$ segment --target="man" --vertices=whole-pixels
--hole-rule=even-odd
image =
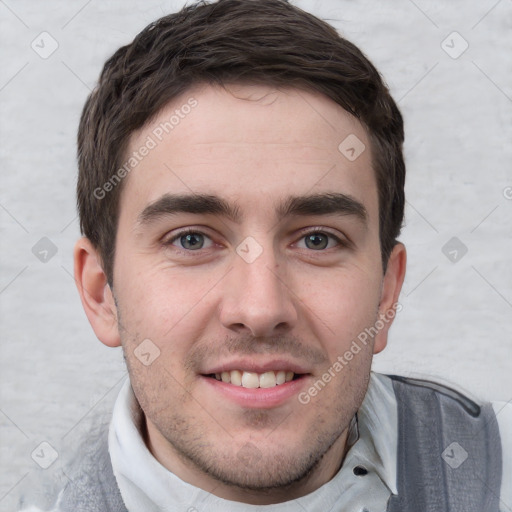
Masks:
[[[80,463],[82,468],[58,495],[57,510],[118,511],[238,511],[253,510],[292,511],[503,511],[512,509],[511,466],[512,408],[478,403],[440,384],[370,373],[372,356],[385,348],[390,326],[400,307],[399,296],[405,273],[406,251],[397,239],[403,218],[405,167],[402,154],[403,126],[401,114],[375,68],[355,46],[340,37],[332,27],[282,0],[223,0],[210,4],[198,3],[153,23],[107,61],[97,87],[85,104],[79,130],[78,205],[83,236],[75,248],[75,276],[85,311],[98,338],[109,347],[122,346],[130,376],[117,399],[110,428]]]

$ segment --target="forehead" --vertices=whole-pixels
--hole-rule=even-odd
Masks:
[[[201,85],[190,90],[166,106],[142,129],[132,134],[125,160],[129,161],[136,152],[140,155],[129,173],[121,199],[121,212],[127,209],[140,211],[166,193],[193,193],[210,194],[236,200],[237,207],[268,211],[271,204],[278,204],[289,196],[328,192],[340,192],[358,198],[365,206],[371,217],[376,213],[377,193],[367,133],[357,119],[323,95],[294,89],[278,90],[265,86],[231,85],[225,88]]]

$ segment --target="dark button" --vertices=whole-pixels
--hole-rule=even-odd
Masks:
[[[354,475],[359,476],[363,476],[368,474],[368,470],[364,467],[360,465],[353,467],[353,471]]]

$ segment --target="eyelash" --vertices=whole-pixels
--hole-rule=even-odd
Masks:
[[[339,247],[349,247],[349,242],[344,240],[322,227],[318,227],[316,228],[308,229],[301,232],[299,240],[304,239],[306,236],[320,233],[329,237],[335,240]],[[199,234],[211,239],[208,235],[199,229],[187,228],[174,235],[169,239],[164,241],[163,245],[167,247],[172,246],[174,242],[184,236],[192,234]],[[174,249],[180,252],[189,254],[194,253],[200,253],[202,249],[194,250],[190,250],[174,246]],[[312,249],[306,249],[315,252],[324,252],[329,249],[325,249],[316,251]]]

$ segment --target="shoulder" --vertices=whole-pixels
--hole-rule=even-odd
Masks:
[[[501,499],[502,503],[508,506],[503,510],[512,510],[512,401],[506,402],[494,401],[492,405],[497,421],[500,433],[502,448],[502,455],[503,471]]]
[[[422,378],[408,377],[396,375],[385,375],[391,380],[396,396],[402,398],[407,395],[413,400],[416,395],[424,403],[425,397],[430,397],[433,399],[441,400],[446,404],[457,404],[463,408],[467,413],[474,417],[480,416],[481,408],[484,404],[469,396],[467,392],[456,388],[453,384],[448,384],[433,380]]]
[[[469,481],[476,489],[482,482],[484,486],[474,498],[479,499],[490,492],[493,494],[492,498],[509,507],[512,505],[512,403],[483,401],[474,398],[468,393],[451,385],[424,378],[413,378],[394,375],[381,375],[381,379],[393,388],[398,412],[399,450],[402,466],[413,467],[417,464],[423,464],[422,471],[428,474],[429,468],[436,467],[438,473],[444,475],[443,479],[449,479],[453,488],[467,488]],[[476,473],[480,477],[475,480]]]
[[[125,511],[113,473],[108,448],[108,435],[110,420],[110,414],[100,416],[96,415],[93,421],[67,444],[60,452],[60,469],[51,473],[34,473],[30,478],[26,489],[22,494],[19,512],[101,512]]]

